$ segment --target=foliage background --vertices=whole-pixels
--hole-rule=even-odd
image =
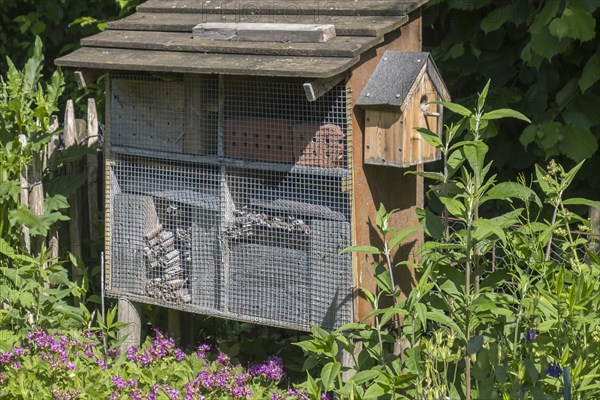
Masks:
[[[520,110],[532,120],[533,124],[529,127],[518,121],[503,122],[495,129],[488,130],[486,141],[491,147],[490,155],[504,177],[513,177],[523,170],[531,172],[533,164],[554,158],[568,167],[589,157],[574,185],[579,194],[595,199],[600,199],[600,155],[597,149],[600,136],[600,115],[597,111],[600,100],[600,43],[597,32],[600,9],[600,2],[595,0],[430,0],[423,13],[425,47],[432,52],[453,97],[453,101],[464,104],[474,99],[467,99],[491,78],[492,84],[488,98],[488,105],[491,109],[508,107]]]
[[[595,0],[430,0],[424,10],[424,46],[432,52],[456,102],[468,104],[470,96],[492,79],[488,103],[491,108],[509,107],[520,110],[534,122],[530,128],[518,121],[503,122],[488,129],[487,141],[491,148],[491,155],[504,178],[514,177],[521,171],[532,171],[533,164],[553,158],[567,166],[588,158],[573,187],[581,195],[600,200],[600,154],[597,150],[600,136],[600,114],[596,111],[600,100],[600,41],[596,32],[600,15],[600,2]],[[9,55],[17,65],[22,65],[31,53],[35,35],[40,35],[44,41],[47,69],[53,69],[52,60],[78,46],[79,39],[104,28],[105,21],[122,17],[131,12],[143,0],[0,0],[0,73],[6,72],[5,56]],[[65,94],[73,96],[73,89],[68,88]]]

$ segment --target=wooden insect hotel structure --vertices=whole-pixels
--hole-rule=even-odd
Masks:
[[[426,127],[440,133],[442,108],[429,102],[449,97],[430,55],[421,51],[421,0],[332,0],[325,2],[278,0],[257,1],[147,0],[131,16],[108,24],[108,30],[83,40],[81,48],[55,61],[58,65],[77,69],[85,80],[107,73],[105,158],[106,202],[106,292],[113,297],[201,314],[301,330],[316,324],[328,329],[365,317],[369,305],[359,294],[358,287],[375,288],[370,258],[339,252],[349,245],[370,243],[377,238],[373,227],[378,204],[399,210],[392,222],[399,227],[418,225],[415,209],[423,205],[422,179],[405,173],[439,157],[413,128]],[[397,255],[408,258],[421,239],[417,237]]]

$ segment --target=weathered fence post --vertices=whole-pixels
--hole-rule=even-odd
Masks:
[[[591,231],[592,231],[591,240],[590,250],[598,255],[600,252],[600,208],[597,207],[590,207],[590,211]],[[600,207],[600,201],[597,205]]]
[[[58,135],[53,135],[47,145],[45,163],[48,170],[49,178],[52,179],[56,176],[56,159],[60,140]],[[54,260],[58,259],[59,253],[59,246],[58,229],[56,225],[53,225],[50,230],[48,237],[48,243],[50,250],[51,258]],[[58,118],[53,115],[51,127],[52,133],[59,129],[59,125]]]
[[[94,151],[87,155],[87,166],[88,172],[87,179],[88,201],[89,230],[90,248],[90,255],[93,259],[97,259],[98,255],[98,250],[94,245],[98,240],[99,237],[97,228],[99,220],[98,197],[98,155],[97,151],[98,137],[99,132],[98,127],[98,120],[95,99],[88,99],[87,122],[87,146]]]
[[[22,170],[20,177],[20,188],[21,186],[20,195],[20,204],[29,207],[29,183],[27,177],[27,165]],[[29,253],[31,252],[31,242],[29,228],[23,225],[21,231],[21,242],[23,249]]]
[[[70,252],[80,259],[82,255],[81,232],[80,228],[81,214],[81,207],[77,190],[69,197],[69,205],[70,215],[69,226]],[[72,100],[68,100],[65,113],[64,134],[64,138],[65,150],[78,144],[77,124],[75,118],[74,104]],[[66,167],[67,175],[72,178],[76,177],[79,169],[76,163],[69,163]],[[72,275],[75,280],[82,275],[75,265],[72,268]]]

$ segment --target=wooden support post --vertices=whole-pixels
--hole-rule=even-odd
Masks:
[[[135,303],[121,297],[118,301],[118,321],[127,324],[127,326],[120,330],[117,335],[118,339],[125,338],[119,349],[119,354],[125,354],[131,346],[140,346],[141,338],[141,306],[139,303]]]
[[[88,201],[89,229],[89,238],[91,243],[90,248],[90,256],[95,260],[98,256],[98,250],[95,246],[99,238],[98,229],[99,219],[98,196],[98,155],[97,151],[98,135],[98,123],[95,99],[88,99],[87,124],[87,146],[93,150],[93,153],[87,155],[87,162],[88,174],[87,179]]]
[[[329,91],[344,79],[345,75],[344,74],[340,74],[330,78],[317,79],[304,83],[303,87],[305,91],[306,97],[309,102],[314,102]]]
[[[175,339],[181,340],[182,330],[182,324],[181,326],[183,312],[179,310],[168,308],[168,334]]]

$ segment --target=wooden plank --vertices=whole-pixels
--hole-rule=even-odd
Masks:
[[[193,39],[210,40],[244,41],[257,42],[280,42],[303,43],[325,43],[337,36],[334,25],[328,24],[300,24],[278,23],[245,23],[211,22],[196,25],[193,29]]]
[[[119,30],[108,30],[82,40],[82,45],[93,47],[124,48],[146,50],[160,50],[211,53],[263,55],[292,56],[354,57],[359,55],[382,41],[382,37],[361,37],[339,36],[325,43],[297,43],[261,42],[217,41],[209,40],[191,39],[189,33],[171,32],[137,31]]]
[[[304,83],[303,86],[308,101],[312,102],[316,100],[328,92],[340,82],[345,76],[345,74],[341,74],[334,77],[325,79],[319,79]]]
[[[302,15],[340,15],[344,16],[361,15],[402,15],[410,13],[425,4],[427,0],[367,0],[351,1],[345,0],[311,1],[299,2],[295,0],[274,0],[241,2],[237,0],[204,1],[192,0],[149,0],[137,7],[138,11],[143,12],[166,13],[200,13],[221,15],[226,14],[277,15],[281,14]]]
[[[160,72],[237,75],[285,77],[324,78],[334,76],[347,70],[359,61],[358,57],[353,58],[331,57],[291,57],[219,54],[209,54],[151,51],[120,49],[94,48],[81,48],[55,61],[57,65],[64,67],[89,68],[117,70]]]
[[[201,22],[229,22],[276,23],[331,24],[335,25],[337,36],[380,36],[397,29],[408,22],[408,16],[356,16],[352,17],[344,16],[310,15],[243,15],[237,14],[229,15],[196,14],[156,13],[137,13],[117,21],[109,22],[107,26],[109,30],[169,31],[174,32],[184,32],[190,35],[194,26]]]

